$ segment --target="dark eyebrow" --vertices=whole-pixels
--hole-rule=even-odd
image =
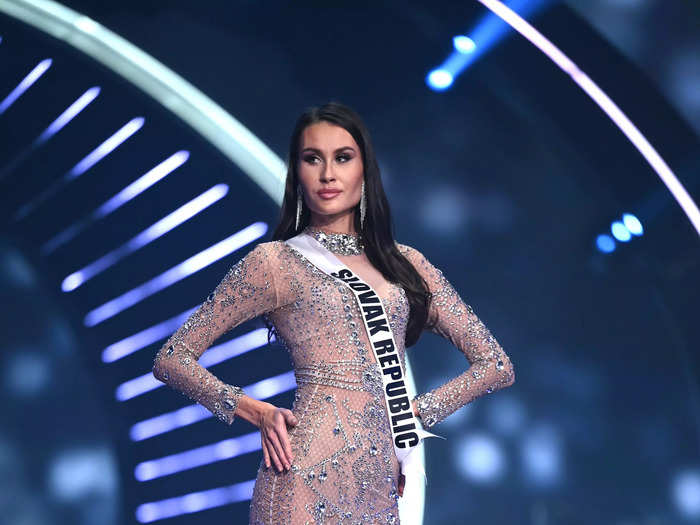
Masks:
[[[344,147],[337,148],[334,153],[337,153],[344,150],[350,150],[354,152],[355,151],[353,147],[348,146],[344,146]],[[302,150],[302,153],[308,151],[312,151],[318,153],[322,153],[319,149],[311,147],[307,147]]]

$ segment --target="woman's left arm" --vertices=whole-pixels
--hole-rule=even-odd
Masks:
[[[412,401],[426,429],[431,427],[476,398],[513,384],[515,378],[513,365],[501,346],[474,312],[471,306],[465,303],[441,271],[430,263],[420,251],[406,245],[399,245],[402,252],[411,262],[427,283],[433,295],[428,318],[434,325],[431,331],[449,340],[465,355],[471,366],[462,373],[444,384],[432,390],[416,396]]]

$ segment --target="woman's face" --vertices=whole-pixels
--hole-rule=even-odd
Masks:
[[[312,212],[311,224],[331,223],[337,220],[351,227],[355,207],[358,203],[361,197],[364,168],[360,149],[350,133],[342,127],[323,121],[305,127],[301,137],[298,172],[305,203]],[[319,194],[319,190],[340,190],[335,196]]]

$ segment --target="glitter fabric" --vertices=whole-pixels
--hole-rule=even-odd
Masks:
[[[153,369],[154,376],[207,408],[226,424],[232,423],[241,390],[222,381],[200,365],[197,358],[221,335],[241,323],[262,314],[273,323],[293,365],[297,385],[292,410],[299,423],[288,430],[293,454],[292,470],[280,472],[273,466],[266,469],[262,453],[249,510],[250,525],[363,524],[399,524],[398,487],[399,466],[393,446],[389,421],[382,390],[381,368],[374,358],[356,302],[347,286],[326,274],[281,240],[260,243],[230,269],[211,295],[156,353]],[[398,250],[408,258],[427,282],[434,295],[429,317],[437,322],[434,332],[450,340],[472,365],[444,385],[416,397],[419,415],[427,429],[476,398],[514,383],[514,369],[508,357],[468,304],[464,303],[442,273],[416,249],[397,242]],[[405,370],[405,334],[410,309],[404,288],[385,280],[366,258],[366,254],[352,256],[339,256],[340,260],[374,288],[384,304]]]
[[[323,245],[332,253],[346,255],[360,255],[364,250],[364,246],[360,235],[356,233],[346,233],[325,231],[319,228],[316,228],[309,225],[303,231],[312,236]]]

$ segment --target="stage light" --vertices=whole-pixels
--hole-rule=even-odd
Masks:
[[[131,120],[82,159],[70,170],[59,179],[54,181],[43,191],[34,197],[16,212],[13,218],[17,222],[25,217],[69,182],[83,174],[123,143],[141,128],[145,120],[143,117],[138,117]]]
[[[63,502],[78,503],[89,495],[113,495],[118,489],[118,468],[112,450],[103,447],[93,448],[82,447],[59,452],[51,461],[48,473],[47,485],[50,492],[55,499]]]
[[[453,77],[451,73],[443,69],[437,69],[430,72],[427,78],[428,85],[435,90],[442,90],[447,89],[451,85],[453,81]]]
[[[38,145],[46,141],[58,132],[99,95],[100,91],[100,87],[93,87],[89,89],[74,102],[55,119],[40,136],[36,139],[34,144]]]
[[[154,241],[198,214],[224,197],[228,192],[228,186],[224,184],[218,184],[183,205],[159,220],[120,246],[116,248],[79,270],[66,277],[62,283],[62,291],[67,292],[73,291],[90,279],[103,272],[116,264],[121,260]]]
[[[465,478],[475,482],[481,483],[494,481],[502,476],[505,471],[505,456],[503,450],[495,440],[489,436],[484,434],[473,434],[464,438],[458,443],[457,460],[457,466]]]
[[[255,482],[254,479],[224,487],[206,490],[160,501],[145,503],[138,506],[135,512],[137,520],[142,523],[146,523],[228,504],[251,499]]]
[[[462,35],[458,35],[453,38],[453,43],[455,50],[461,53],[471,53],[476,49],[476,45],[474,41],[470,38],[466,36]]]
[[[66,180],[71,180],[83,174],[97,163],[108,155],[140,129],[146,120],[142,117],[137,117],[132,119],[121,128],[92,151],[72,168],[66,176]]]
[[[503,435],[514,436],[525,427],[526,419],[526,412],[521,400],[507,393],[503,393],[500,397],[493,398],[487,408],[487,419],[489,426],[493,431]]]
[[[164,321],[158,323],[109,345],[102,351],[102,361],[105,363],[111,363],[129,355],[157,341],[169,336],[180,326],[186,321],[188,317],[198,309],[200,304]]]
[[[103,218],[134,198],[139,195],[185,163],[189,159],[190,153],[186,150],[180,150],[153,168],[126,187],[103,204],[94,212],[94,219]]]
[[[0,104],[0,116],[24,93],[48,70],[52,63],[52,59],[48,58],[43,60],[33,68],[31,72],[26,76]]]
[[[198,362],[203,367],[207,368],[250,351],[267,345],[267,328],[259,328],[232,340],[209,348],[203,353]],[[115,396],[118,401],[125,401],[166,385],[164,383],[156,379],[151,370],[150,371],[142,375],[124,382],[116,388]],[[270,397],[266,392],[262,392],[262,397]]]
[[[619,221],[616,221],[611,224],[611,232],[615,238],[617,240],[621,242],[627,242],[631,239],[631,235],[629,231],[623,223]]]
[[[47,354],[37,352],[26,348],[18,347],[12,352],[5,354],[4,379],[4,385],[9,394],[22,398],[38,398],[42,395],[46,395],[48,389],[52,382],[50,377],[56,372]]]
[[[148,481],[201,466],[207,465],[215,462],[229,459],[261,449],[261,439],[259,431],[249,433],[224,440],[219,442],[180,452],[163,457],[149,460],[139,463],[134,470],[135,479],[139,481]]]
[[[140,302],[146,298],[191,275],[263,236],[267,232],[268,226],[263,222],[256,222],[242,230],[192,256],[162,273],[95,308],[86,314],[83,321],[86,326],[94,326],[114,316]]]
[[[75,237],[93,223],[107,216],[142,193],[185,163],[189,157],[189,151],[181,150],[172,155],[130,184],[108,200],[86,217],[73,224],[43,244],[41,250],[44,255],[49,254]]]
[[[696,519],[700,518],[700,471],[696,468],[691,469],[687,469],[676,475],[672,482],[671,491],[671,495],[674,502],[680,513],[687,519]]]
[[[638,218],[634,215],[630,213],[623,213],[623,223],[629,232],[634,235],[641,236],[643,233],[643,227],[641,223]]]
[[[596,245],[599,251],[605,253],[609,253],[613,252],[616,248],[616,244],[614,239],[610,236],[606,234],[599,234],[596,239]]]
[[[197,422],[214,416],[212,413],[202,405],[197,403],[138,422],[131,427],[130,434],[131,441],[141,441]],[[294,371],[289,371],[273,377],[265,379],[247,386],[242,387],[248,396],[261,400],[296,388],[296,383]]]

